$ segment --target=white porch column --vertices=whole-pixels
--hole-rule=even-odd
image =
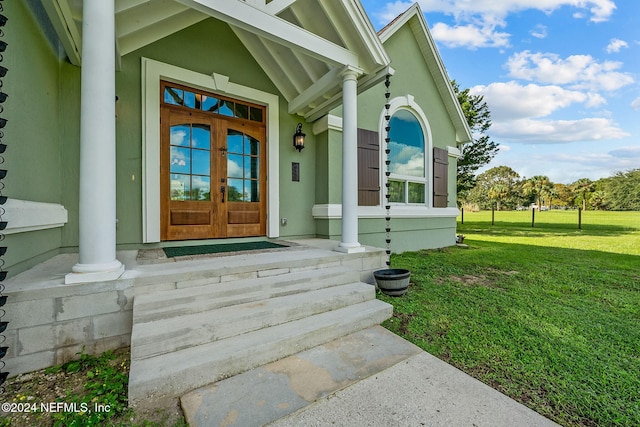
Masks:
[[[76,283],[114,280],[123,273],[124,267],[116,258],[116,209],[115,84],[115,37],[114,0],[83,0],[81,87],[80,162],[79,224],[79,262],[65,278],[65,283]]]
[[[337,250],[341,252],[362,252],[366,249],[358,243],[358,215],[357,211],[358,203],[357,146],[357,78],[360,72],[348,66],[343,73],[343,115],[342,148],[342,231],[341,242]]]

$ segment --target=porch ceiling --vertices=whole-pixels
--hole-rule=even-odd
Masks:
[[[210,17],[226,22],[272,80],[289,103],[289,112],[313,120],[323,115],[341,102],[342,72],[346,67],[362,71],[361,90],[379,81],[388,70],[390,60],[358,0],[115,0],[116,52],[118,65],[122,56]],[[76,65],[81,65],[82,11],[83,0],[42,0],[43,4],[64,46],[70,61]]]

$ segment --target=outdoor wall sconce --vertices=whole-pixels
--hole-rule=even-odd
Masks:
[[[293,144],[294,148],[298,150],[300,152],[304,147],[304,145],[306,134],[302,132],[302,125],[303,124],[299,123],[297,125],[295,134],[293,136]]]

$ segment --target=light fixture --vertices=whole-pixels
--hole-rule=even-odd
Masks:
[[[306,134],[302,132],[302,125],[303,124],[299,123],[297,125],[295,134],[293,136],[293,144],[294,148],[298,150],[300,152],[304,147],[305,138]]]

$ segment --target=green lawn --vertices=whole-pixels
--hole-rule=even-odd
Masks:
[[[640,212],[583,212],[583,229],[577,230],[577,212],[536,212],[536,226],[531,228],[531,212],[496,212],[495,225],[491,226],[491,212],[465,213],[464,225],[458,223],[458,232],[465,235],[469,249],[451,248],[394,255],[393,267],[411,269],[412,283],[407,294],[400,298],[381,297],[395,306],[395,315],[383,325],[408,339],[431,353],[563,425],[592,426],[638,426],[640,420]]]

